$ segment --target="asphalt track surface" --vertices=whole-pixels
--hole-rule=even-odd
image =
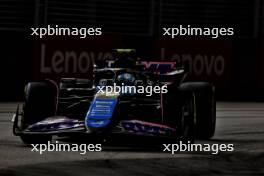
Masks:
[[[222,103],[217,103],[217,128],[215,136],[210,141],[196,141],[196,143],[230,143],[234,144],[235,152],[222,152],[216,155],[203,152],[178,153],[173,155],[168,153],[165,153],[158,149],[154,149],[150,146],[124,146],[105,144],[102,152],[90,152],[82,156],[77,152],[47,152],[41,155],[36,152],[31,152],[31,147],[23,145],[18,137],[13,136],[11,132],[12,124],[10,121],[14,111],[14,104],[0,104],[0,176],[42,176],[47,175],[51,176],[96,175],[100,176],[115,175],[115,176],[122,175],[128,176],[133,175],[155,176],[168,175],[256,175],[264,175],[264,103]]]

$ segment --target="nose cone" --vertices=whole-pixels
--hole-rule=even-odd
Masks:
[[[117,102],[117,97],[98,97],[96,95],[87,113],[85,121],[85,125],[87,129],[91,130],[95,130],[102,129],[110,125]]]

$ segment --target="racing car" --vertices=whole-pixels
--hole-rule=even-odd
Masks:
[[[93,76],[92,79],[77,78],[61,78],[60,83],[47,79],[41,82],[30,82],[25,86],[24,101],[22,109],[18,106],[13,122],[13,131],[14,135],[19,136],[23,142],[27,144],[38,143],[45,143],[51,140],[53,135],[91,134],[95,136],[106,136],[109,134],[116,134],[120,133],[130,135],[155,136],[160,137],[175,138],[175,140],[188,141],[192,142],[196,139],[209,139],[214,135],[215,129],[216,112],[215,103],[215,90],[214,86],[207,82],[185,82],[188,72],[181,66],[177,66],[177,62],[141,61],[135,57],[134,50],[123,50],[119,49],[114,51],[118,54],[117,58],[100,67],[94,66]],[[140,87],[144,91],[139,92],[131,89],[123,91],[115,91],[116,86],[123,87]],[[155,89],[150,96],[150,91],[146,91],[146,87]],[[163,91],[155,91],[159,89]]]

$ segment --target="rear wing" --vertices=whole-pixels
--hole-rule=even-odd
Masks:
[[[164,74],[170,72],[171,72],[176,69],[176,62],[170,62],[154,61],[141,61],[140,64],[143,65],[144,65],[145,69],[146,70],[156,74]]]
[[[136,65],[138,69],[139,69],[151,72],[157,74],[165,74],[172,71],[176,70],[176,62],[168,61],[137,61]],[[110,68],[114,68],[115,61],[114,60],[105,61],[107,62],[107,67]]]

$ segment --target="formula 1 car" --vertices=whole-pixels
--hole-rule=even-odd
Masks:
[[[52,135],[69,135],[83,133],[87,133],[100,136],[117,133],[150,136],[168,137],[183,141],[189,141],[193,142],[195,138],[209,139],[214,135],[216,114],[215,105],[214,86],[206,82],[185,82],[185,78],[187,74],[183,67],[177,67],[175,62],[150,62],[134,60],[129,57],[127,53],[131,53],[131,50],[118,50],[123,56],[115,60],[112,65],[104,68],[94,67],[93,79],[67,78],[62,78],[59,84],[51,80],[46,80],[42,82],[30,82],[25,87],[25,100],[23,106],[22,111],[18,108],[14,118],[13,133],[21,138],[24,143],[44,143],[52,139]],[[140,87],[140,91],[135,89]],[[119,85],[119,91],[116,90]]]

